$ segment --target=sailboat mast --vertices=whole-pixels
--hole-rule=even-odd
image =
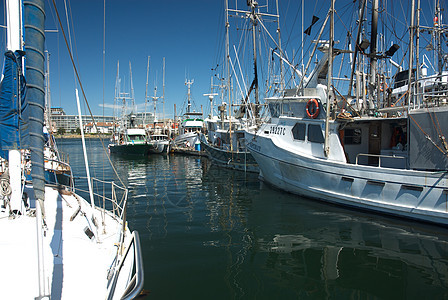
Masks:
[[[50,54],[47,49],[46,51],[45,49],[46,58],[46,62],[45,83],[46,81],[45,88],[45,100],[46,98],[45,105],[45,111],[46,109],[45,118],[45,122],[50,132],[51,133],[52,133],[52,129],[53,127],[51,123],[51,104],[50,83]],[[52,142],[51,138],[50,140],[50,144]]]
[[[334,0],[331,0],[330,24],[330,29],[329,46],[328,73],[327,77],[328,77],[327,85],[326,114],[325,131],[325,135],[324,152],[327,158],[329,155],[330,150],[329,143],[329,128],[330,114],[333,100],[333,94],[331,91],[332,87],[333,55],[334,28]]]
[[[22,24],[21,22],[22,18],[22,8],[19,1],[7,1],[7,50],[13,51],[22,50],[23,39]],[[17,146],[9,150],[8,154],[10,178],[21,178],[21,157],[20,150]],[[21,180],[11,180],[10,185],[12,193],[11,194],[11,209],[20,211],[22,199],[21,194]]]

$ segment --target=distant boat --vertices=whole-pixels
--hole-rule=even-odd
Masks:
[[[112,183],[108,183],[109,196],[99,197],[90,190],[90,203],[77,194],[72,180],[67,187],[58,178],[58,171],[71,176],[70,166],[61,160],[55,147],[45,143],[43,127],[44,89],[43,83],[44,49],[44,27],[45,13],[43,0],[9,1],[6,5],[7,10],[8,50],[5,54],[4,70],[0,91],[0,129],[1,144],[0,155],[1,192],[0,209],[0,244],[3,257],[0,279],[2,284],[0,299],[131,299],[137,297],[143,286],[143,267],[138,233],[128,230],[126,218],[127,190]],[[26,83],[21,69],[26,68]],[[27,39],[23,44],[22,31]],[[25,45],[26,55],[20,46]],[[95,180],[95,184],[106,184]],[[29,23],[22,25],[22,19]]]
[[[187,81],[184,83],[188,86],[187,101],[187,106],[186,111],[183,115],[179,128],[179,134],[175,137],[173,142],[175,146],[183,148],[188,148],[194,150],[198,150],[194,148],[196,144],[200,144],[199,134],[204,131],[204,124],[203,115],[201,112],[197,112],[191,111],[191,86],[193,83],[193,81]]]
[[[153,129],[148,129],[148,136],[149,142],[151,146],[150,153],[157,154],[166,154],[170,152],[171,146],[171,140],[168,135],[163,133],[165,128],[158,130],[157,125],[156,127],[157,121],[156,113],[157,109],[157,101],[160,97],[157,97],[157,86],[154,89],[154,96],[152,97],[153,101],[153,117],[154,115]],[[147,92],[148,87],[149,67],[149,58],[148,56],[147,79],[146,83],[145,102],[145,113],[146,111],[146,104],[148,101],[148,90]],[[163,66],[165,61],[163,59]],[[163,74],[165,73],[163,68]],[[164,77],[163,80],[164,83]]]
[[[206,152],[208,157],[213,163],[226,168],[251,172],[259,172],[258,165],[251,153],[247,150],[244,130],[245,126],[244,119],[228,118],[225,114],[225,105],[221,105],[219,109],[221,113],[221,117],[211,116],[204,121],[207,129],[207,134],[201,134],[200,139],[201,145],[201,149]]]
[[[143,156],[148,155],[151,147],[147,137],[145,129],[143,128],[144,124],[140,126],[136,123],[136,117],[133,112],[127,115],[128,105],[129,102],[132,112],[135,109],[132,82],[132,75],[131,66],[129,63],[131,83],[131,93],[121,92],[120,90],[119,63],[117,63],[117,72],[114,107],[121,101],[121,115],[118,126],[114,125],[114,132],[113,132],[108,146],[110,153],[125,155],[136,155]]]
[[[385,76],[376,72],[376,59],[390,58],[396,50],[396,44],[384,53],[377,53],[376,48],[369,50],[376,54],[371,56],[372,82],[357,80],[355,87],[361,89],[356,92],[357,98],[350,102],[351,92],[346,97],[338,93],[332,84],[332,65],[334,57],[345,52],[333,48],[333,40],[320,47],[324,54],[309,77],[303,77],[298,88],[285,90],[277,96],[266,98],[265,102],[270,112],[270,120],[253,130],[246,131],[247,145],[260,167],[260,177],[266,182],[286,191],[345,206],[448,226],[448,172],[448,146],[445,138],[448,134],[448,78],[446,71],[441,69],[433,77],[433,89],[428,84],[428,76],[418,78],[408,70],[404,82],[402,73],[395,77],[396,81],[388,91],[381,79]],[[372,1],[372,27],[377,23],[378,1]],[[333,7],[327,16],[325,23],[334,11]]]
[[[159,134],[153,134],[151,135],[150,136],[150,143],[151,147],[150,149],[150,153],[159,154],[168,154],[171,148],[171,141],[168,136],[169,135]]]
[[[231,72],[230,67],[229,28],[228,23],[230,12],[237,14],[244,15],[250,20],[255,20],[261,17],[261,14],[252,7],[247,11],[230,9],[226,1],[225,13],[226,47],[225,57],[227,68],[226,72],[228,78],[225,79],[226,85],[221,85],[222,90],[221,95],[221,105],[218,106],[218,116],[213,116],[213,97],[218,94],[213,94],[213,77],[211,86],[212,94],[204,94],[204,96],[209,96],[211,111],[210,117],[205,120],[207,134],[201,137],[201,146],[211,161],[223,167],[238,170],[253,172],[259,172],[258,164],[246,146],[245,134],[244,134],[246,127],[251,126],[259,121],[259,117],[254,105],[249,104],[249,100],[252,93],[257,102],[258,96],[258,83],[256,50],[252,53],[253,57],[253,63],[254,77],[249,89],[242,96],[242,100],[236,101],[230,92],[232,89],[232,78],[236,78],[235,81],[239,83],[236,75]],[[247,22],[252,28],[248,29],[255,32],[258,22]],[[252,38],[253,49],[256,49],[257,42],[255,34]],[[224,97],[225,91],[227,91],[228,103],[224,102]],[[239,106],[238,112],[233,113],[233,107]],[[250,1],[246,2],[249,6]]]
[[[141,128],[126,128],[118,130],[112,137],[111,141],[108,146],[111,153],[126,155],[137,155],[144,156],[149,154],[152,147],[150,143],[147,138],[146,131]]]

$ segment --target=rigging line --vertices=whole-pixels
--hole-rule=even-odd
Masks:
[[[443,154],[444,154],[446,157],[448,153],[439,147],[431,138],[422,128],[412,116],[412,115],[408,113],[408,114],[411,119],[421,131],[422,131],[426,138],[427,139]]]
[[[433,113],[434,117],[433,117],[429,108],[428,106],[427,109],[427,110],[432,122],[437,133],[439,137],[444,139],[440,124],[435,111],[433,106]],[[436,124],[437,121],[437,126]],[[435,122],[434,120],[435,118]]]
[[[300,11],[301,8],[302,10],[301,4],[297,10],[297,12],[293,19],[294,21],[292,25],[291,26],[287,26],[286,23],[286,19],[285,17],[282,25],[283,28],[288,27],[290,27],[290,29],[287,40],[286,39],[285,47],[288,47],[293,31],[293,30],[295,27],[296,22],[298,19],[298,15]],[[287,9],[285,15],[286,16],[287,16],[289,8],[290,2],[289,0],[287,7]]]
[[[70,25],[68,15],[67,4],[66,0],[64,0],[64,5],[66,17],[68,33],[69,41],[69,46],[67,44],[67,48],[68,46],[69,48],[69,52],[72,53],[73,51],[71,33]],[[77,84],[75,70],[74,71],[74,80],[75,88],[77,88]],[[59,15],[57,10],[55,6],[56,13],[59,20]],[[63,23],[59,22],[61,27],[62,29],[62,24]],[[65,39],[65,34],[63,30],[64,36]],[[65,42],[67,43],[67,41]]]
[[[88,103],[86,95],[76,67],[71,50],[70,50],[66,35],[56,6],[55,0],[52,0],[53,6],[54,6],[58,21],[60,27],[63,34],[64,39],[70,58],[75,74],[76,77],[79,83],[80,87],[82,93],[86,104],[93,123],[93,125],[98,131],[96,124],[93,114]],[[112,163],[112,162],[109,155],[106,155],[109,161],[114,172],[122,185],[123,186],[125,186],[117,171]],[[104,151],[107,153],[102,137],[100,135],[100,140]]]
[[[396,104],[402,100],[404,96],[408,94],[408,91],[407,91],[402,94],[404,95],[401,95],[397,101],[391,105],[391,107],[396,106]]]
[[[103,11],[103,83],[102,104],[102,109],[103,125],[105,128],[106,124],[104,115],[105,95],[105,45],[106,33],[105,35],[106,29],[106,0],[104,0]],[[104,160],[102,160],[102,164],[103,178],[104,180],[105,174],[105,164]],[[103,198],[105,194],[105,184],[103,184]],[[104,202],[104,197],[103,200]],[[104,214],[104,209],[103,212]]]

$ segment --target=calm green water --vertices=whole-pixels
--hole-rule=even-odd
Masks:
[[[129,189],[128,219],[130,228],[138,231],[141,239],[145,273],[145,290],[149,291],[148,299],[448,299],[448,229],[348,210],[278,191],[261,183],[256,175],[222,169],[210,165],[206,158],[170,155],[136,159],[119,157],[111,157],[114,165]],[[96,177],[113,179],[113,173],[108,166],[99,140],[87,141],[89,149],[89,158]],[[60,150],[70,155],[70,161],[76,175],[85,176],[80,140],[58,140]]]

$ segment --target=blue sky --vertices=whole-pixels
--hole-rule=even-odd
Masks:
[[[208,99],[202,95],[209,92],[211,77],[217,72],[223,77],[223,71],[211,71],[219,64],[221,68],[224,55],[224,0],[106,0],[105,54],[104,93],[103,92],[103,0],[67,0],[69,14],[72,18],[71,31],[75,60],[90,107],[95,115],[112,115],[113,111],[110,107],[114,102],[115,83],[118,60],[120,64],[120,76],[125,84],[122,89],[129,91],[129,62],[131,62],[135,99],[139,111],[144,111],[144,103],[146,80],[147,57],[151,56],[148,94],[153,97],[155,84],[158,89],[157,96],[162,96],[162,61],[164,56],[166,65],[165,92],[165,109],[167,117],[172,117],[175,103],[178,115],[186,100],[187,88],[184,80],[194,80],[192,87],[192,96],[198,112],[202,108],[206,114],[209,110]],[[67,114],[77,114],[74,88],[75,86],[73,72],[61,31],[57,33],[47,33],[46,47],[50,53],[50,70],[52,106],[63,107]],[[294,64],[300,64],[301,12],[301,0],[279,0],[280,20],[283,47],[291,60],[294,52]],[[407,36],[403,28],[407,26],[406,20],[409,16],[409,1],[404,1],[404,6],[398,1],[392,1],[388,4],[396,7],[397,13],[389,15],[387,25],[398,33],[385,42],[395,42],[399,39],[406,40]],[[240,76],[240,85],[244,77],[246,85],[250,85],[252,78],[250,41],[243,43],[241,38],[231,35],[231,57],[235,63],[234,44],[237,49],[244,76]],[[305,1],[304,28],[310,24],[313,14],[321,18],[313,29],[312,35],[317,34],[331,2],[327,1]],[[352,0],[336,1],[337,19],[353,20],[355,12]],[[267,53],[259,53],[259,70],[260,82],[268,80],[269,72],[267,65],[273,54]],[[51,30],[58,28],[52,0],[45,0],[47,11],[46,27]],[[231,34],[244,35],[243,18],[230,18]],[[341,41],[340,47],[344,46],[347,28],[352,25],[349,20],[345,25],[338,24],[336,30],[336,39]],[[423,14],[422,23],[432,19],[429,8],[433,0],[422,0]],[[66,32],[67,25],[63,0],[57,0],[57,6]],[[311,38],[306,36],[305,56],[311,51],[310,44]],[[406,50],[403,46],[397,54],[403,57]],[[245,1],[239,1],[239,8],[245,8]],[[275,0],[269,0],[271,11],[274,7]],[[266,26],[277,27],[273,22],[265,22]],[[267,0],[259,0],[259,5],[264,5]],[[229,0],[230,5],[234,7],[235,0]],[[162,112],[162,106],[158,105],[158,111]],[[4,48],[4,33],[1,40]],[[329,37],[326,30],[323,37]],[[218,83],[216,75],[213,83]],[[83,105],[83,115],[87,111]],[[153,110],[151,104],[147,110]],[[5,5],[1,5],[2,13]],[[275,27],[271,34],[275,34]]]

